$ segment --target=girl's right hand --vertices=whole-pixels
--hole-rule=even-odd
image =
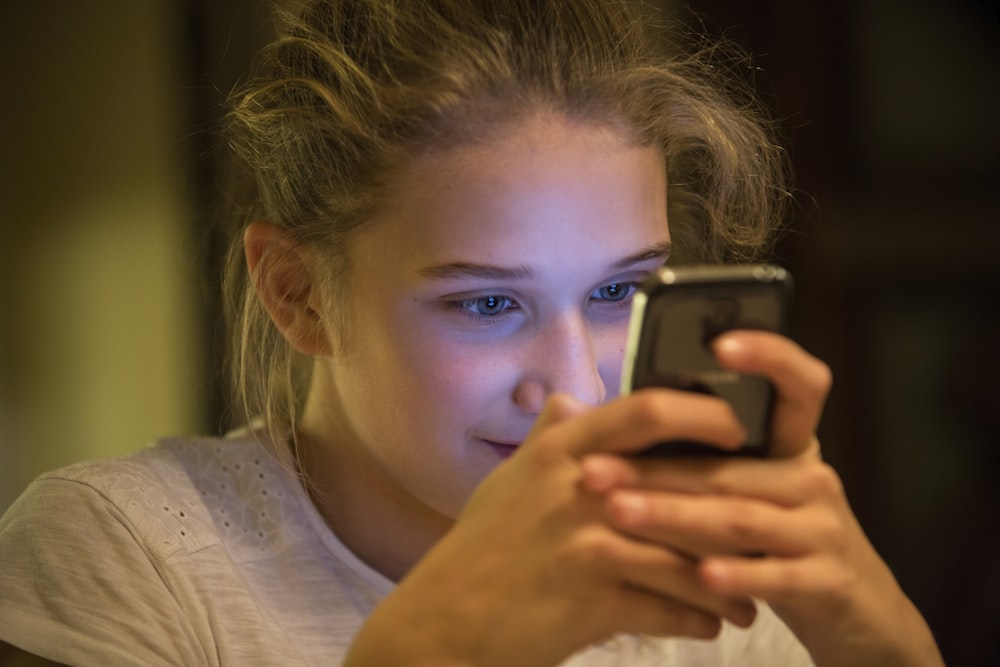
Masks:
[[[670,548],[628,536],[608,525],[602,497],[587,491],[581,483],[581,459],[592,452],[636,452],[652,442],[674,438],[692,438],[734,448],[745,439],[745,431],[728,405],[722,400],[667,390],[646,390],[591,409],[562,394],[550,397],[531,434],[515,455],[501,465],[480,485],[454,526],[376,609],[356,639],[346,665],[425,664],[432,665],[555,665],[576,651],[622,632],[712,638],[720,631],[722,618],[744,628],[752,623],[756,612],[752,600],[725,598],[709,592],[700,584],[694,561]]]

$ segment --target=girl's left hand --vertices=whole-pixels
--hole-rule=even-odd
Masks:
[[[721,336],[714,344],[720,363],[736,371],[766,375],[775,384],[776,400],[772,426],[771,458],[638,459],[599,454],[584,460],[584,484],[592,491],[605,495],[609,521],[624,533],[667,545],[699,558],[699,577],[711,591],[736,598],[751,596],[768,602],[809,650],[818,665],[943,665],[930,630],[866,537],[848,505],[838,474],[821,460],[815,432],[831,382],[829,368],[786,338],[764,332],[738,331]]]

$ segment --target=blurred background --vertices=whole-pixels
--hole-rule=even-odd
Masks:
[[[825,456],[840,470],[857,513],[873,541],[932,625],[950,666],[1000,664],[1000,649],[993,637],[1000,622],[1000,483],[1000,415],[1000,167],[1000,13],[996,0],[792,1],[794,0],[663,2],[670,14],[748,48],[757,69],[746,70],[780,122],[797,171],[799,191],[792,229],[779,246],[776,260],[791,268],[799,283],[793,335],[833,367],[836,381],[821,428]],[[131,452],[158,435],[225,430],[228,421],[222,372],[218,264],[223,242],[210,223],[220,201],[221,146],[216,131],[227,91],[246,73],[253,53],[268,35],[266,3],[258,0],[98,0],[81,3],[44,1],[6,3],[0,28],[0,240],[0,511],[40,472],[79,460]]]

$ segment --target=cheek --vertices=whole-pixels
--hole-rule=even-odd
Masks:
[[[379,463],[388,479],[421,503],[448,517],[456,517],[475,488],[497,463],[492,453],[469,445],[469,436],[477,433],[484,422],[495,416],[498,397],[504,396],[498,383],[496,368],[481,355],[447,346],[418,345],[419,331],[412,330],[407,342],[399,341],[390,349],[372,341],[364,353],[354,359],[349,373],[343,369],[357,391],[344,401],[344,409],[351,423],[352,433]]]
[[[372,398],[377,400],[378,394],[393,405],[386,410],[395,410],[395,419],[402,413],[426,423],[437,424],[469,420],[471,412],[480,413],[510,391],[513,372],[509,356],[503,353],[503,346],[470,344],[455,341],[430,327],[410,326],[406,336],[392,340],[372,341],[368,348],[368,362],[363,366],[371,369]]]
[[[505,394],[512,384],[511,378],[514,374],[511,363],[505,363],[503,355],[494,347],[467,346],[442,344],[440,348],[414,359],[412,370],[422,393],[442,403],[442,408],[472,407],[476,404],[494,402]]]

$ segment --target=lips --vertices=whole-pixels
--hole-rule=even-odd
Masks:
[[[519,444],[510,444],[492,441],[488,440],[484,440],[485,444],[491,449],[502,459],[506,459],[515,453],[519,446]]]

